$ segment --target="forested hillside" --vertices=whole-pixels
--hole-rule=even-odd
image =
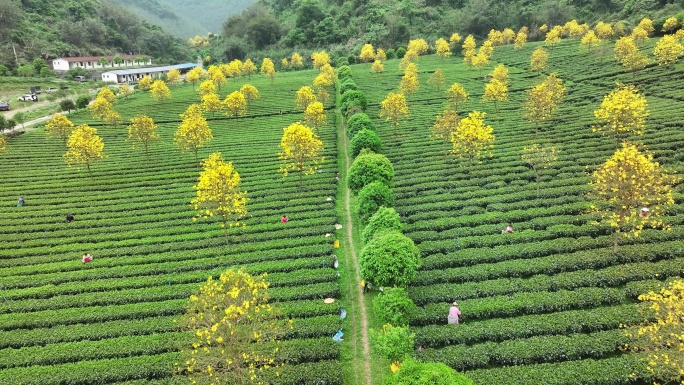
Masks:
[[[480,37],[485,36],[491,29],[518,28],[524,25],[532,27],[544,24],[553,25],[562,24],[571,19],[591,23],[601,20],[613,22],[623,22],[627,27],[646,15],[655,21],[656,26],[662,24],[664,18],[679,13],[684,7],[684,0],[553,0],[541,1],[519,0],[510,1],[494,0],[394,0],[353,1],[331,0],[263,0],[243,12],[226,20],[223,27],[224,45],[222,54],[229,56],[266,48],[323,47],[341,51],[358,50],[362,44],[367,42],[384,47],[396,47],[417,36],[433,41],[440,37],[450,36],[455,31]],[[535,27],[530,31],[539,33]],[[532,35],[531,39],[541,37]]]
[[[162,0],[116,0],[113,2],[127,8],[143,19],[153,24],[161,26],[164,30],[173,35],[185,39],[197,35],[204,35],[208,32],[218,33],[227,17],[239,13],[256,1],[252,0],[234,0],[228,1],[216,0],[196,1]]]
[[[172,36],[158,27],[141,20],[129,10],[113,5],[109,1],[92,0],[0,0],[0,64],[13,68],[39,57],[46,59],[62,56],[80,56],[135,52],[151,55],[158,62],[174,62],[188,59],[189,55],[183,41]]]

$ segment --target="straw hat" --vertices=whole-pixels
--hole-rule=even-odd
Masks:
[[[457,302],[453,302],[452,305],[454,306],[458,306],[458,303]]]

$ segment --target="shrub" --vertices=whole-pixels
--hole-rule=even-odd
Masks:
[[[365,111],[367,107],[367,100],[365,95],[362,91],[358,90],[349,90],[342,95],[341,100],[340,109],[343,114],[347,115],[347,111],[351,109],[356,106],[360,107],[360,109]]]
[[[396,51],[396,55],[398,59],[402,59],[406,53],[406,49],[403,47],[398,47]]]
[[[375,125],[366,113],[356,113],[347,120],[346,125],[346,132],[349,139],[352,139],[356,133],[364,129],[376,131]]]
[[[473,381],[464,375],[457,372],[453,369],[441,363],[423,363],[411,358],[407,358],[401,365],[400,370],[392,375],[385,378],[382,385],[412,385],[416,384],[427,385],[473,385]]]
[[[392,362],[400,360],[413,351],[415,334],[410,333],[408,326],[394,326],[386,323],[380,331],[370,330],[370,334],[373,351]]]
[[[394,205],[394,198],[391,189],[385,184],[379,181],[375,181],[364,186],[358,193],[357,212],[362,221],[367,222],[370,217],[382,206],[390,207]]]
[[[386,57],[388,60],[391,59],[395,58],[395,50],[390,48],[384,53],[386,53]]]
[[[87,95],[82,95],[77,98],[76,103],[77,108],[82,109],[87,107],[90,102],[90,97],[86,96]]]
[[[350,146],[351,155],[355,157],[359,154],[362,149],[368,149],[374,152],[378,152],[381,148],[382,142],[380,138],[373,130],[363,129],[355,134],[351,141]]]
[[[352,73],[352,72],[351,68],[347,65],[342,65],[338,70],[338,79],[343,80],[351,77]]]
[[[393,230],[402,231],[402,225],[400,221],[399,215],[394,208],[380,207],[370,218],[367,225],[364,228],[362,234],[362,239],[364,243],[368,243],[375,235],[385,230]]]
[[[353,80],[352,78],[347,78],[341,83],[340,88],[340,93],[343,94],[347,91],[352,90],[357,90],[358,88],[356,84]]]
[[[408,296],[403,288],[384,288],[384,292],[375,297],[373,301],[373,306],[374,314],[384,323],[400,326],[407,326],[411,318],[415,316],[417,312],[417,307],[414,303]]]
[[[347,66],[350,64],[347,58],[345,57],[338,57],[335,62],[337,67]]]
[[[382,234],[372,240],[362,250],[360,264],[361,274],[364,279],[372,283],[376,286],[395,286],[404,287],[409,284],[415,276],[417,270],[422,264],[420,252],[411,239],[396,231],[390,231]]]
[[[63,111],[67,111],[69,112],[76,109],[76,104],[70,99],[65,99],[60,102],[60,109]]]
[[[350,167],[347,179],[347,185],[355,195],[365,186],[375,181],[379,181],[390,187],[394,176],[394,171],[391,162],[383,155],[374,153],[368,150],[363,150],[356,158]]]

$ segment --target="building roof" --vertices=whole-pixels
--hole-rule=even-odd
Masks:
[[[175,65],[156,67],[150,67],[140,68],[121,70],[116,70],[103,72],[103,74],[128,75],[144,73],[152,72],[156,72],[169,71],[173,69],[178,69],[178,70],[194,68],[198,65],[195,63],[184,63],[182,64]]]
[[[140,57],[151,58],[147,55],[104,55],[102,56],[75,57],[70,57],[58,58],[55,60],[64,60],[68,62],[85,62],[98,61],[102,58],[106,58],[107,60],[111,61],[117,56],[123,60],[135,59]]]

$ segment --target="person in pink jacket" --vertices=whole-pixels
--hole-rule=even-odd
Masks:
[[[449,310],[448,319],[448,324],[459,324],[459,317],[461,314],[461,312],[458,307],[458,303],[457,302],[453,302],[453,303]]]

